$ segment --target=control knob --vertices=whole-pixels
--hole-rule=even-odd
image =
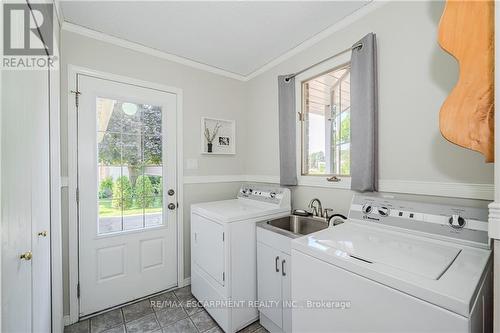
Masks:
[[[364,204],[366,205],[363,205],[362,210],[363,213],[368,214],[372,211],[372,206],[368,204]]]
[[[449,218],[448,222],[451,227],[457,229],[461,229],[465,226],[466,222],[464,218],[457,214],[456,214],[454,215],[453,215]]]
[[[269,197],[274,199],[276,196],[276,192],[270,192],[269,196],[271,196]]]
[[[384,216],[388,216],[390,211],[389,208],[385,207],[379,207],[378,210],[379,215]]]

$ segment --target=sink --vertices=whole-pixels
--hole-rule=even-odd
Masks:
[[[293,215],[288,216],[272,220],[265,222],[267,229],[276,229],[297,235],[306,235],[318,231],[325,229],[329,226],[324,219],[311,217],[305,217]]]

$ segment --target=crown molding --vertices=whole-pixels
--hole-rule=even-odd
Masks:
[[[64,21],[62,25],[62,30],[79,34],[91,38],[102,41],[132,50],[160,58],[194,68],[240,81],[245,81],[245,76],[237,74],[215,67],[191,60],[186,58],[171,54],[162,51],[120,38],[116,37],[78,25]]]
[[[64,21],[64,19],[60,3],[60,0],[52,0],[55,10],[56,17],[58,24],[59,27],[61,28]]]
[[[388,1],[371,0],[369,3],[349,14],[336,23],[315,35],[304,41],[295,47],[256,70],[244,77],[246,82],[254,78],[307,49],[337,32],[345,28],[349,25],[377,9],[385,5],[390,2]]]
[[[64,20],[63,14],[59,4],[59,0],[54,0],[62,23],[61,29],[70,32],[76,33],[91,38],[150,55],[204,71],[245,82],[254,78],[292,57],[305,50],[315,44],[363,17],[388,3],[388,1],[373,0],[324,30],[308,39],[254,71],[247,75],[243,75],[231,72],[223,69],[169,53],[134,42],[81,26]]]

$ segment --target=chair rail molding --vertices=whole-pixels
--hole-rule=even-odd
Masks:
[[[488,225],[488,233],[490,238],[496,239],[500,239],[500,202],[493,202],[488,205],[489,210]]]
[[[445,182],[434,182],[409,180],[379,179],[379,192],[400,193],[461,198],[494,201],[494,184],[488,184],[457,183]],[[234,182],[250,182],[279,184],[279,176],[267,175],[246,175],[211,175],[185,176],[183,179],[185,184],[229,183]],[[318,187],[345,190],[350,190],[350,187],[343,184],[326,182],[326,179],[315,177],[318,179],[300,181],[298,186]]]

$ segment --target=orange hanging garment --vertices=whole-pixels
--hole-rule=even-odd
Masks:
[[[439,43],[442,48],[457,59],[460,69],[460,76],[456,85],[441,107],[440,116],[440,129],[443,136],[449,141],[460,146],[481,152],[485,156],[486,162],[494,162],[494,28],[494,2],[490,0],[486,1],[470,1],[447,0],[439,26]]]

